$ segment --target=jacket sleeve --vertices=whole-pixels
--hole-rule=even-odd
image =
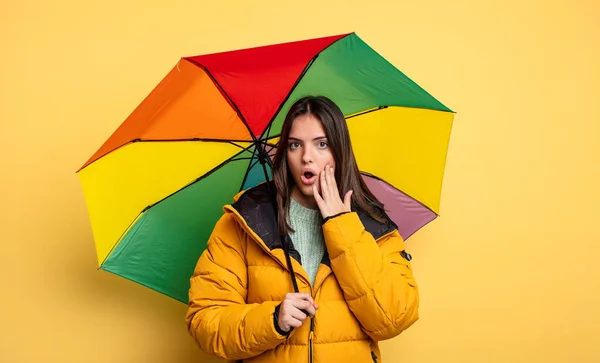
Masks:
[[[332,269],[340,285],[349,307],[362,326],[364,331],[373,339],[379,341],[393,338],[412,325],[418,318],[419,294],[409,261],[401,255],[405,248],[403,239],[396,230],[378,241],[366,230],[355,212],[350,212],[331,218],[324,223],[323,229]]]
[[[280,302],[268,301],[258,304],[246,304],[247,286],[247,268],[244,256],[241,230],[231,216],[226,214],[217,223],[205,250],[198,261],[190,281],[188,310],[185,319],[190,334],[200,348],[205,352],[226,360],[240,360],[255,356],[274,348],[287,338],[276,331],[273,319],[275,308]]]

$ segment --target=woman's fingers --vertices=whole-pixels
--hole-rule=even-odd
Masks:
[[[322,196],[325,201],[328,201],[330,197],[330,193],[328,185],[327,174],[327,165],[324,170],[320,172],[319,179],[320,179],[319,184],[319,188]]]
[[[304,312],[308,313],[308,315],[312,317],[315,315],[316,311],[314,303],[311,302],[306,300],[300,300],[294,306],[298,309]],[[303,312],[303,316],[305,317],[305,315]]]
[[[313,195],[318,206],[322,211],[324,206],[324,201],[318,190],[317,183],[314,183],[313,186]]]
[[[287,324],[291,327],[294,328],[298,328],[302,326],[303,322],[303,321],[296,319],[292,317],[289,317]]]
[[[344,199],[344,204],[347,210],[350,211],[351,209],[351,198],[353,191],[351,190],[347,192]]]
[[[291,317],[298,320],[302,322],[307,318],[307,315],[301,311],[297,309],[291,309],[289,313],[290,317]]]
[[[334,172],[334,168],[328,164],[327,169],[327,182],[329,190],[331,196],[338,196],[339,198],[339,192],[336,181]]]

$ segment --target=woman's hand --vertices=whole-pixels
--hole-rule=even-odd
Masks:
[[[300,328],[307,317],[313,318],[318,307],[312,298],[308,293],[288,293],[281,304],[278,317],[278,324],[280,329],[285,332],[289,332],[293,328]]]
[[[339,190],[336,182],[333,168],[331,166],[327,165],[323,171],[319,174],[319,188],[317,188],[317,183],[313,184],[313,191],[314,197],[321,212],[323,218],[336,215],[340,213],[351,211],[351,199],[352,191],[348,191],[344,197],[344,201],[341,200]],[[320,194],[318,189],[320,189]]]

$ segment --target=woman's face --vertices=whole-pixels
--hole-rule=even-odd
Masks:
[[[294,120],[290,131],[287,149],[287,161],[290,171],[295,182],[295,185],[292,191],[292,196],[299,203],[310,208],[317,208],[316,202],[313,195],[313,183],[319,188],[319,174],[328,165],[335,167],[335,161],[327,139],[325,131],[321,122],[312,115],[303,115],[298,117]]]

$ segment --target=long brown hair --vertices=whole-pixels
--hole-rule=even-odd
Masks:
[[[335,175],[341,198],[350,190],[352,190],[352,210],[361,209],[377,221],[383,222],[383,206],[370,191],[361,176],[355,158],[345,118],[339,107],[329,98],[322,96],[307,96],[296,101],[289,110],[284,121],[276,153],[273,162],[273,179],[276,190],[276,194],[279,231],[283,236],[293,231],[287,220],[289,209],[291,193],[295,182],[290,172],[287,160],[287,147],[290,131],[293,123],[296,118],[303,115],[311,115],[315,117],[322,123],[336,164]]]

